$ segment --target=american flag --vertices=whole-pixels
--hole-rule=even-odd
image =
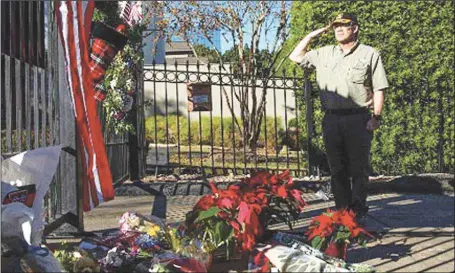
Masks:
[[[80,136],[77,148],[84,169],[84,174],[81,178],[83,185],[83,207],[84,211],[88,211],[102,203],[114,199],[114,193],[112,176],[107,157],[99,118],[97,112],[97,107],[95,99],[93,98],[94,90],[93,76],[90,72],[89,61],[89,45],[90,25],[92,18],[94,7],[94,0],[88,1],[84,13],[82,1],[55,1],[56,7],[55,11],[58,24],[59,35],[63,46],[65,59],[68,69],[66,70],[69,90],[70,88],[78,132]]]
[[[142,22],[143,17],[142,12],[142,2],[140,1],[121,1],[120,3],[119,1],[120,11],[120,18],[124,20],[130,27],[132,27],[137,24]]]

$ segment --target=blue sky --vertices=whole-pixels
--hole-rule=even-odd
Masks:
[[[265,49],[267,46],[266,40],[270,43],[273,43],[274,36],[276,31],[269,31],[269,32],[266,37],[263,33],[261,37],[259,44],[259,48],[260,50]],[[227,41],[223,38],[221,38],[221,44],[222,52],[223,52],[233,47],[233,41]],[[251,41],[251,25],[247,24],[249,25],[245,28],[244,41],[249,44]]]
[[[264,30],[262,34],[259,45],[259,49],[265,49],[267,46],[267,40],[270,44],[273,43],[273,42],[276,31],[276,27],[278,26],[279,22],[279,18],[273,18],[274,21],[272,26],[273,30],[268,32],[266,37]],[[251,22],[250,24],[249,22],[245,24],[244,31],[244,41],[249,44],[250,44],[251,40]],[[233,47],[233,42],[231,41],[227,41],[223,38],[221,38],[221,42],[222,52],[223,52]]]
[[[265,21],[259,43],[259,50],[266,49],[268,44],[270,43],[269,47],[271,47],[273,42],[276,31],[276,27],[278,26],[280,18],[275,17],[275,18],[268,16]],[[243,28],[244,32],[244,43],[251,44],[251,39],[252,29],[251,22],[248,18],[244,18],[244,24]],[[223,54],[227,50],[232,49],[233,43],[230,32],[225,36],[229,39],[226,39],[220,35],[221,51]],[[271,27],[272,29],[265,36],[265,25],[270,24],[271,20],[273,20]],[[203,44],[209,47],[212,47],[209,42],[205,41],[206,42],[202,41],[202,45]],[[221,4],[226,1],[215,1]],[[172,40],[181,40],[176,37]],[[272,8],[279,8],[279,5]],[[216,40],[215,36],[213,40]]]

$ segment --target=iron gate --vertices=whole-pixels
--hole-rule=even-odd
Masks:
[[[305,137],[298,131],[302,108],[297,97],[311,92],[303,77],[297,77],[295,70],[290,77],[283,71],[282,76],[269,79],[263,78],[253,82],[243,80],[250,75],[242,75],[234,72],[231,67],[223,67],[218,64],[187,63],[155,64],[144,69],[144,91],[146,99],[146,124],[149,147],[147,162],[149,172],[162,172],[169,171],[181,173],[190,172],[198,172],[206,174],[246,174],[253,170],[282,171],[288,169],[296,176],[308,174],[310,153],[306,147],[311,147],[311,137]],[[243,137],[246,126],[243,117],[251,113],[242,112],[240,103],[251,103],[255,98],[258,102],[261,95],[266,97],[266,106],[262,108],[263,119],[258,134],[256,147],[250,150]],[[312,123],[311,99],[308,95],[306,119],[308,130],[311,136]],[[205,95],[194,95],[194,88],[205,89]],[[252,96],[244,100],[238,98],[242,96]]]

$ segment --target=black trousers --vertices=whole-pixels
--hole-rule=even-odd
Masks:
[[[371,116],[368,112],[364,113],[348,114],[340,114],[326,113],[323,119],[323,138],[327,154],[327,158],[331,173],[331,184],[336,206],[337,209],[346,208],[351,208],[357,212],[367,212],[368,208],[366,205],[367,192],[366,187],[369,175],[369,166],[371,143],[374,134],[366,129],[366,125]]]

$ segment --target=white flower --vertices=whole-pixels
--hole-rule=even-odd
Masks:
[[[132,79],[128,79],[127,81],[126,79],[126,84],[125,85],[126,89],[131,89],[133,85],[133,83]]]
[[[79,259],[82,257],[81,253],[77,251],[74,251],[73,253],[73,257]]]
[[[114,89],[116,88],[117,84],[117,80],[115,79],[113,79],[110,83],[111,88]]]

